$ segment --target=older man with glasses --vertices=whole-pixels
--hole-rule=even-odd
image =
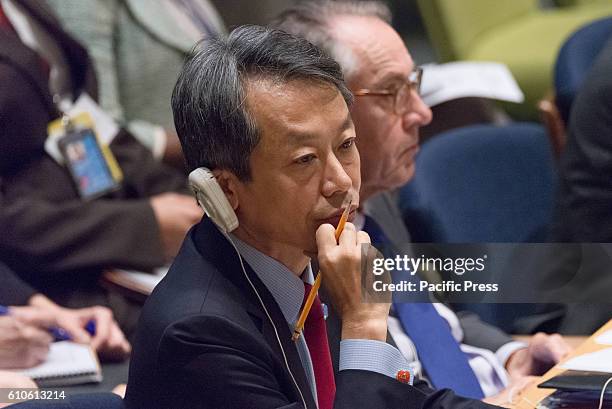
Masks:
[[[277,28],[302,36],[325,50],[340,63],[346,80],[356,99],[351,109],[361,160],[361,212],[353,223],[369,234],[373,243],[384,244],[395,254],[410,254],[410,237],[404,225],[392,191],[410,181],[415,171],[414,159],[419,147],[419,129],[432,121],[432,112],[419,96],[422,69],[416,66],[398,33],[390,26],[391,14],[385,5],[374,1],[313,1],[300,4],[282,13],[273,23]],[[504,403],[516,392],[528,383],[530,375],[536,375],[553,365],[569,352],[569,348],[560,336],[535,335],[529,345],[515,342],[501,331],[482,322],[474,315],[456,314],[443,304],[419,303],[396,303],[387,322],[391,340],[420,373],[437,388],[451,388],[460,395],[487,399],[494,403]],[[333,338],[333,318],[328,323]]]

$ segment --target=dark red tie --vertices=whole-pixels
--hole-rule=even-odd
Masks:
[[[332,409],[336,390],[334,375],[323,312],[322,304],[317,294],[305,323],[303,332],[311,357],[315,377],[318,402],[319,409]],[[305,301],[312,287],[310,284],[304,283],[305,287],[304,301]]]

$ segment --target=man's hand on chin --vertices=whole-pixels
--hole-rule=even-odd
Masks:
[[[514,378],[533,375],[537,376],[541,375],[568,355],[573,350],[560,334],[555,334],[549,335],[542,333],[537,333],[531,339],[527,347],[514,352],[509,358],[506,363],[506,369],[511,378]]]

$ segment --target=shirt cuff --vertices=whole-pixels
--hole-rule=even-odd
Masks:
[[[339,370],[365,370],[375,372],[396,379],[398,372],[410,370],[410,366],[399,350],[385,342],[373,340],[357,339],[348,339],[340,341],[340,349]]]
[[[496,351],[495,354],[498,360],[502,365],[505,368],[507,361],[512,354],[520,349],[526,348],[528,346],[526,343],[518,341],[512,341],[505,344]]]

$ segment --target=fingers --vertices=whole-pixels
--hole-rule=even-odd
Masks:
[[[358,231],[357,234],[357,243],[360,244],[367,244],[365,243],[371,244],[371,239],[369,235],[364,231]]]
[[[50,344],[53,340],[53,338],[49,332],[45,329],[40,328],[28,325],[24,325],[20,330],[23,337],[28,343],[34,347],[41,348],[47,352]]]
[[[338,245],[345,247],[348,246],[354,246],[357,244],[370,243],[371,241],[369,235],[362,231],[357,231],[355,226],[353,223],[347,222],[339,238],[338,242],[336,242],[335,235],[335,228],[330,224],[323,224],[317,229],[316,236],[316,240],[319,248],[334,247]]]
[[[335,247],[337,244],[335,237],[335,228],[330,224],[323,224],[316,230],[316,241],[319,251],[330,248],[331,247]]]
[[[354,247],[356,243],[357,235],[356,229],[353,223],[347,222],[344,227],[343,231],[339,237],[338,244],[343,247]]]
[[[20,374],[14,372],[4,371],[0,371],[0,388],[38,388],[35,382],[30,378]]]
[[[557,363],[567,356],[571,351],[572,349],[563,338],[560,334],[553,334],[548,336],[548,340],[547,344],[549,349],[552,362]]]
[[[111,328],[111,336],[105,340],[98,346],[97,351],[101,358],[106,361],[121,361],[128,357],[131,351],[131,346],[118,326],[114,322]]]
[[[131,351],[131,346],[114,320],[112,313],[108,308],[96,306],[90,309],[93,314],[94,319],[96,323],[96,333],[92,340],[91,345],[104,359],[108,360],[117,361],[122,360],[128,356]]]
[[[22,339],[21,352],[16,353],[21,357],[14,367],[31,367],[39,364],[45,361],[49,351],[50,345],[54,338],[45,330],[32,326],[24,325],[19,328],[20,339]]]
[[[22,323],[40,328],[49,328],[57,325],[57,317],[53,312],[41,308],[31,307],[11,307],[10,311],[12,316]]]
[[[184,195],[177,195],[178,203],[182,208],[184,212],[185,217],[190,221],[194,223],[200,220],[202,216],[203,212],[202,208],[197,204],[193,197]]]
[[[571,352],[571,347],[566,342],[561,335],[557,334],[548,335],[543,333],[537,333],[532,338],[530,345],[534,358],[540,361],[553,363],[556,364]]]
[[[66,330],[70,335],[73,341],[79,343],[87,344],[87,343],[91,342],[91,337],[87,331],[83,327],[83,323],[78,319],[76,320],[70,320],[72,321],[65,320],[62,324],[62,328]]]
[[[94,349],[98,350],[99,347],[106,342],[111,335],[113,320],[112,312],[106,307],[97,306],[89,309],[92,313],[92,315],[96,325],[96,332],[92,339],[91,344]]]
[[[26,367],[32,367],[38,365],[42,363],[46,360],[49,353],[50,343],[45,346],[41,346],[34,348],[31,350],[28,358],[28,362],[26,362]]]

